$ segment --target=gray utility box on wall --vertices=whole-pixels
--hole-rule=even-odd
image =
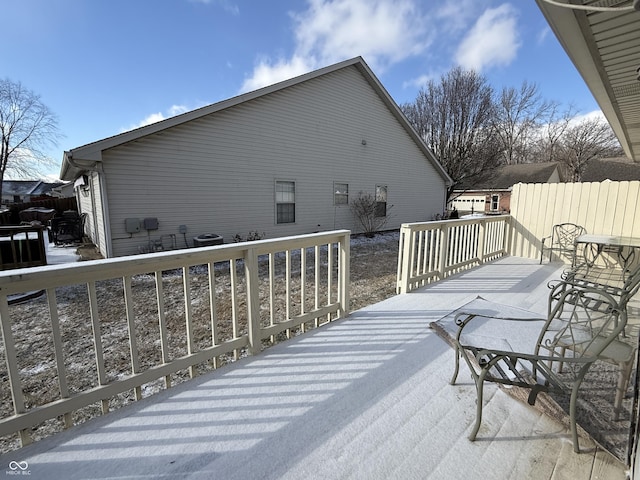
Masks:
[[[158,230],[159,226],[158,221],[158,219],[154,217],[149,217],[151,218],[145,218],[143,221],[145,231],[146,230]]]
[[[125,221],[125,229],[126,233],[136,233],[140,232],[140,220],[137,218],[126,218]]]

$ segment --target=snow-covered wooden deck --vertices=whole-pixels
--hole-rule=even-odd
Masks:
[[[574,454],[568,429],[491,385],[487,386],[483,424],[476,442],[466,440],[475,418],[475,388],[470,377],[462,372],[457,386],[448,385],[453,366],[453,350],[428,327],[430,323],[477,296],[545,313],[548,280],[559,277],[559,265],[538,265],[535,261],[512,256],[352,313],[350,317],[304,334],[265,351],[57,435],[1,457],[2,469],[28,467],[32,478],[127,478],[278,479],[282,478],[429,479],[625,479],[624,465],[585,439],[580,445],[590,451]]]

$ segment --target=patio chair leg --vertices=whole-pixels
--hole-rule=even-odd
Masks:
[[[470,441],[475,441],[478,432],[480,428],[482,418],[483,398],[483,387],[484,379],[486,372],[484,368],[476,378],[475,377],[476,383],[477,396],[476,415],[476,422],[472,431],[468,437]]]
[[[570,400],[570,423],[572,438],[573,445],[575,453],[580,453],[577,430],[576,417],[576,408],[577,400],[578,388],[581,382],[581,380],[574,385]]]
[[[633,360],[636,356],[634,354],[631,360],[619,364],[620,372],[619,370],[618,382],[616,388],[616,393],[614,403],[613,421],[618,421],[619,419],[623,399],[627,389],[628,383],[633,365]]]
[[[459,371],[460,356],[462,353],[458,347],[456,345],[455,352],[455,361],[454,372],[452,377],[449,384],[453,385],[455,384]]]

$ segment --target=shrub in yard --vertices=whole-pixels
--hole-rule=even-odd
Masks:
[[[382,230],[387,223],[389,218],[388,213],[392,206],[387,207],[386,202],[384,202],[384,209],[381,204],[373,195],[361,191],[355,200],[350,203],[350,208],[352,213],[358,222],[363,228],[363,233],[368,237],[373,237],[375,233]]]
[[[264,232],[261,233],[257,231],[250,231],[247,235],[246,240],[239,234],[235,234],[233,238],[233,242],[237,243],[245,241],[251,241],[260,240],[266,237],[266,233]]]

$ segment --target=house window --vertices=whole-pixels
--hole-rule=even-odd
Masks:
[[[349,188],[348,184],[344,183],[334,183],[334,205],[348,205],[349,202],[348,197],[348,192]]]
[[[289,181],[276,181],[275,188],[276,214],[276,224],[295,223],[295,182]]]
[[[376,192],[375,199],[376,203],[375,208],[375,217],[386,217],[387,213],[387,186],[377,185],[376,188]]]
[[[490,210],[493,211],[497,211],[499,207],[499,196],[498,194],[494,194],[492,195],[491,196],[491,201]]]

